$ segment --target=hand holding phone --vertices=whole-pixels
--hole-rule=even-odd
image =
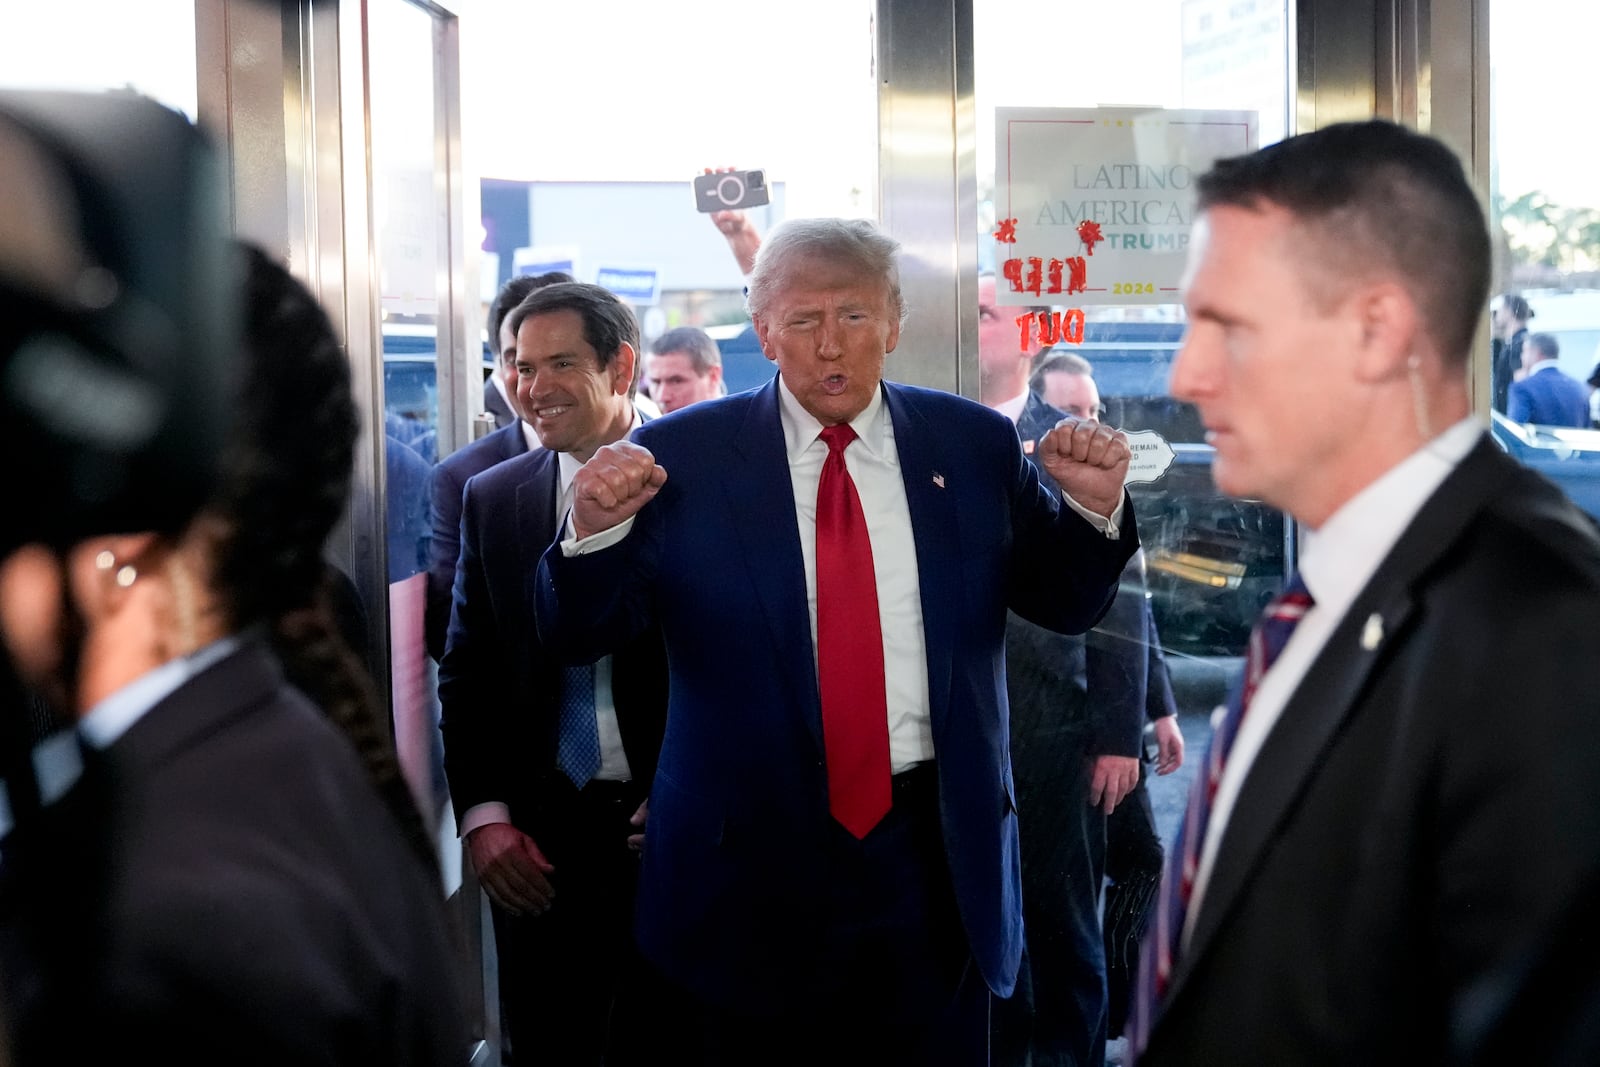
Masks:
[[[738,210],[770,203],[763,170],[734,170],[699,175],[694,178],[693,184],[696,209],[703,213]]]

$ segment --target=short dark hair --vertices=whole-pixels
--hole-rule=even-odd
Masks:
[[[1537,351],[1542,359],[1558,359],[1560,352],[1560,347],[1558,341],[1551,333],[1531,333],[1525,338],[1523,351],[1526,357],[1527,350],[1531,348]],[[1524,357],[1524,363],[1529,362]]]
[[[1043,393],[1045,375],[1054,372],[1065,372],[1072,375],[1093,378],[1093,368],[1088,360],[1077,354],[1068,352],[1051,352],[1047,350],[1036,362],[1029,380],[1030,391]]]
[[[703,330],[695,327],[680,327],[665,332],[654,341],[651,350],[654,355],[682,354],[688,356],[696,374],[703,377],[714,367],[720,367],[722,363],[719,349],[714,339]]]
[[[1535,317],[1535,313],[1525,298],[1519,294],[1509,293],[1502,297],[1502,308],[1516,320],[1526,322]]]
[[[609,367],[624,343],[637,353],[640,347],[638,323],[632,311],[607,289],[586,283],[567,282],[546,286],[529,293],[510,315],[511,329],[516,333],[528,317],[566,310],[578,312],[582,320],[584,341],[595,350],[602,367]]]
[[[512,277],[499,290],[489,308],[487,322],[489,343],[498,360],[500,355],[499,332],[505,316],[518,306],[527,295],[537,289],[553,284],[575,281],[570,274],[558,271],[534,275],[520,275]]]
[[[1333,283],[1317,277],[1313,289],[1341,292],[1340,279],[1367,276],[1374,267],[1395,272],[1419,308],[1426,332],[1445,359],[1464,365],[1488,294],[1491,252],[1485,215],[1455,154],[1440,141],[1390,122],[1378,120],[1337,124],[1288,139],[1247,155],[1221,160],[1197,181],[1199,210],[1222,206],[1259,209],[1264,202],[1290,211],[1311,241],[1304,260],[1314,270],[1333,271]]]

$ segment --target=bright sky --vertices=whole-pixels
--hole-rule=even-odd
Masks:
[[[806,0],[787,5],[752,3],[731,8],[683,0],[626,0],[565,4],[509,0],[461,0],[463,124],[471,166],[486,176],[529,179],[684,180],[704,166],[764,167],[772,180],[788,182],[790,214],[870,212],[876,166],[870,0]],[[1003,105],[1180,104],[1182,0],[1010,0],[1003,6],[975,2],[980,160],[992,152],[992,107]],[[1568,121],[1595,97],[1593,43],[1600,38],[1600,4],[1592,0],[1492,0],[1492,86],[1499,182],[1509,196],[1537,187],[1562,204],[1600,206],[1600,145],[1586,124]],[[195,108],[193,0],[0,0],[0,85],[81,89],[129,84],[191,114]],[[1222,0],[1189,0],[1191,11]]]

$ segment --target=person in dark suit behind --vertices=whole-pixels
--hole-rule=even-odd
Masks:
[[[425,635],[428,652],[436,662],[443,656],[451,604],[451,594],[459,548],[459,530],[462,490],[471,476],[539,446],[535,432],[519,415],[501,422],[497,412],[497,430],[459,449],[432,468],[427,488],[429,533],[427,548],[428,585],[425,606]],[[496,338],[497,370],[485,387],[485,411],[491,394],[499,403],[517,405],[516,335],[508,329],[507,316],[531,291],[547,285],[574,280],[565,272],[550,272],[538,275],[517,275],[506,282],[491,303],[486,321],[490,337]],[[502,401],[499,389],[506,389],[506,399]]]
[[[1133,788],[1106,809],[1103,823],[1092,826],[1094,885],[1098,891],[1103,873],[1106,884],[1102,908],[1098,892],[1092,901],[1104,950],[1105,1014],[1102,1034],[1120,1035],[1126,1023],[1129,981],[1161,871],[1163,850],[1156,830],[1141,761]],[[1159,635],[1146,592],[1143,550],[1139,551],[1124,572],[1117,602],[1096,633],[1124,659],[1131,658],[1137,678],[1117,695],[1107,695],[1118,675],[1089,688],[1097,711],[1119,725],[1124,738],[1131,723],[1151,722],[1157,750],[1156,772],[1165,776],[1182,765],[1183,741],[1176,719],[1176,707]],[[1073,352],[1046,353],[1034,361],[1028,387],[1046,402],[1077,418],[1100,419],[1105,411],[1090,363]],[[1104,1058],[1103,1041],[1077,1060],[1099,1064]],[[1106,625],[1120,612],[1123,620],[1115,629]],[[1024,852],[1028,845],[1024,818]]]
[[[76,732],[39,755],[59,796],[5,841],[4,961],[13,1050],[18,1062],[94,1062],[153,1055],[175,1062],[372,1064],[439,1064],[463,1060],[469,1052],[432,846],[400,774],[368,680],[338,636],[329,606],[322,549],[348,498],[357,426],[347,363],[325,315],[307,291],[257,250],[242,259],[246,288],[243,371],[218,487],[198,515],[177,533],[123,532],[94,536],[62,548],[26,545],[0,564],[0,626],[21,672],[76,721]]]
[[[1148,636],[1142,595],[1122,589],[1099,624],[1086,635],[1059,635],[1008,612],[1006,650],[1011,751],[1018,798],[1025,942],[1017,993],[993,1006],[991,1055],[996,1067],[1104,1064],[1107,983],[1100,914],[1106,843],[1106,820],[1136,783]],[[986,273],[978,278],[980,401],[1011,418],[1030,460],[1043,436],[1065,417],[1098,421],[1102,411],[1089,363],[1072,354],[1052,358],[1073,363],[1072,389],[1054,407],[1045,401],[1030,374],[1036,353],[1018,342],[1016,314],[1041,309],[998,306],[995,276]],[[1040,481],[1054,485],[1043,469]]]
[[[567,283],[534,290],[507,316],[506,327],[516,343],[519,405],[544,447],[499,464],[467,481],[462,507],[462,542],[450,628],[439,677],[446,768],[461,834],[481,883],[493,902],[505,1019],[517,1063],[637,1063],[643,1052],[634,1042],[651,1039],[630,926],[639,857],[630,844],[645,816],[665,718],[666,667],[658,633],[645,633],[590,669],[565,671],[539,640],[526,587],[545,548],[555,539],[576,470],[602,446],[620,439],[639,423],[630,399],[639,332],[631,311],[600,287]]]
[[[1152,912],[1162,872],[1164,852],[1147,786],[1149,772],[1168,776],[1183,765],[1185,743],[1177,717],[1178,710],[1168,667],[1147,594],[1144,607],[1149,635],[1145,705],[1150,741],[1146,746],[1136,787],[1107,818],[1104,904],[1102,922],[1107,981],[1107,1034],[1120,1035],[1125,1030],[1140,946]],[[1145,589],[1142,551],[1124,575],[1124,594],[1131,588]]]
[[[1585,385],[1561,371],[1558,362],[1559,344],[1553,335],[1535,332],[1526,338],[1522,348],[1524,375],[1510,385],[1507,417],[1515,422],[1562,427],[1586,428],[1590,426],[1588,391]]]
[[[1085,631],[1104,613],[1137,539],[1121,486],[1129,454],[1124,435],[1084,422],[1048,432],[1036,452],[1070,500],[1042,486],[1007,419],[961,397],[882,382],[884,357],[897,346],[902,313],[894,242],[866,221],[789,220],[763,242],[750,284],[750,314],[779,377],[763,389],[690,406],[597,453],[577,474],[567,538],[544,554],[536,584],[539,635],[563,656],[580,663],[660,624],[669,656],[670,710],[646,828],[637,928],[643,951],[690,1000],[703,1045],[684,1054],[719,1063],[984,1062],[989,992],[1011,994],[1022,949],[1015,806],[1007,748],[1004,640],[1006,608],[1060,631]]]
[[[1296,578],[1258,629],[1262,674],[1223,718],[1172,857],[1145,954],[1150,969],[1129,1035],[1142,1064],[1440,1062],[1470,1055],[1453,1027],[1486,978],[1515,978],[1531,948],[1600,871],[1600,733],[1594,729],[1594,701],[1574,672],[1600,659],[1600,542],[1593,523],[1547,481],[1505,456],[1471,416],[1469,353],[1488,285],[1491,246],[1482,212],[1456,156],[1440,142],[1387,122],[1334,125],[1219,164],[1198,181],[1199,211],[1186,286],[1189,332],[1172,371],[1173,396],[1197,404],[1209,434],[1219,488],[1285,509],[1309,531]],[[1520,1019],[1532,1034],[1567,1024],[1554,998]],[[1269,666],[1266,650],[1288,639]]]
[[[1491,404],[1494,411],[1507,412],[1511,385],[1519,377],[1523,367],[1523,349],[1528,333],[1528,324],[1536,315],[1525,298],[1518,294],[1509,293],[1502,296],[1491,312],[1492,353],[1491,364]]]

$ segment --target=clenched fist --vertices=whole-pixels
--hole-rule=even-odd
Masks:
[[[1132,453],[1125,433],[1097,421],[1067,417],[1047,432],[1038,445],[1036,457],[1066,493],[1087,510],[1109,518],[1122,500],[1124,484]]]
[[[649,449],[624,440],[600,448],[576,473],[573,485],[573,523],[576,536],[581,538],[605,531],[632,517],[656,495],[668,476],[665,469],[657,465]]]

